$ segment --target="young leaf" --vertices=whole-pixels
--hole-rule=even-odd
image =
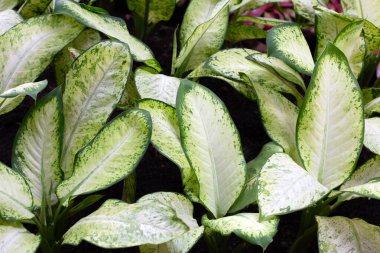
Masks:
[[[172,106],[175,106],[176,100],[177,91],[180,84],[180,79],[173,77],[160,74],[153,74],[143,69],[140,68],[135,71],[135,81],[136,87],[141,98],[149,98],[161,101],[166,103]]]
[[[302,73],[307,75],[311,75],[313,71],[314,67],[314,62],[308,45],[303,35],[301,29],[297,25],[293,24],[284,24],[277,26],[273,27],[268,33],[267,37],[268,55],[275,57],[280,59],[286,63],[290,66]]]
[[[283,149],[278,145],[272,142],[271,142],[264,145],[257,157],[251,161],[247,163],[246,168],[246,182],[243,190],[238,198],[230,209],[228,213],[233,213],[237,212],[251,204],[257,202],[258,182],[259,173],[264,165],[271,156],[276,153],[282,153]]]
[[[166,21],[170,20],[175,8],[176,4],[176,0],[127,0],[128,9],[137,15],[137,17],[143,20],[146,19],[147,24],[156,24],[161,21]]]
[[[366,46],[364,38],[361,34],[362,34],[364,22],[362,21],[356,21],[348,25],[339,33],[334,42],[334,45],[338,48],[344,53],[348,60],[351,69],[356,78],[358,77],[360,73],[363,66],[364,59],[366,55]]]
[[[237,198],[242,190],[245,180],[245,162],[242,151],[239,134],[223,102],[214,94],[208,89],[190,81],[182,80],[177,97],[177,112],[179,123],[182,146],[189,161],[197,176],[200,186],[200,193],[199,197],[202,202],[213,214],[217,218],[224,216]],[[224,140],[222,146],[220,140]]]
[[[11,98],[19,96],[24,96],[28,95],[32,97],[35,101],[37,98],[38,93],[45,89],[48,83],[46,79],[42,81],[23,84],[22,84],[14,88],[7,90],[1,94],[0,93],[0,97],[7,98]]]
[[[16,25],[22,22],[23,20],[23,19],[16,11],[12,10],[6,10],[4,11],[0,11],[0,36],[4,34],[7,31]]]
[[[65,233],[63,243],[66,244],[78,245],[83,240],[104,248],[115,248],[130,247],[145,244],[159,244],[167,242],[189,230],[187,225],[177,218],[176,214],[172,208],[156,201],[145,201],[134,204],[129,204],[116,200],[107,200],[99,209],[88,216],[80,220]]]
[[[135,168],[144,154],[149,144],[151,133],[151,118],[147,112],[139,109],[132,109],[121,114],[104,127],[94,139],[78,153],[76,157],[73,175],[61,183],[57,189],[57,195],[62,200],[67,200],[68,197],[83,194],[91,193],[108,187],[127,177]]]
[[[120,99],[129,75],[132,65],[132,60],[127,46],[123,43],[107,41],[104,41],[92,47],[79,57],[73,64],[66,77],[66,83],[63,98],[65,124],[64,131],[64,139],[61,163],[66,178],[68,178],[72,173],[75,154],[93,138],[106,122],[116,105]]]
[[[319,252],[323,253],[332,252],[355,252],[360,253],[377,252],[380,247],[380,228],[364,221],[360,219],[348,219],[350,218],[335,216],[337,217],[316,217],[318,225],[318,238]]]
[[[353,16],[357,16],[361,18],[366,19],[374,24],[375,26],[380,27],[380,10],[379,8],[380,4],[380,0],[342,0],[342,4],[341,4],[345,14],[351,15]]]
[[[317,63],[304,100],[297,123],[297,131],[296,135],[299,154],[307,171],[312,175],[322,184],[330,190],[342,184],[349,176],[353,170],[360,153],[362,145],[364,125],[363,114],[363,107],[360,89],[356,80],[350,69],[346,58],[342,52],[333,45],[329,44],[319,59]]]
[[[32,253],[36,252],[41,240],[40,236],[35,235],[31,233],[23,227],[21,223],[15,222],[8,222],[2,220],[0,223],[0,239],[1,251],[5,253],[10,253],[14,252],[23,253]]]
[[[259,178],[258,189],[258,202],[260,210],[260,214],[265,217],[290,213],[307,207],[315,203],[328,193],[328,189],[319,183],[315,178],[310,175],[301,167],[292,160],[288,155],[279,153],[270,157],[268,161],[261,170]]]
[[[30,219],[34,217],[34,214],[31,212],[33,205],[32,195],[29,187],[25,180],[18,173],[4,165],[5,164],[0,163],[0,215],[2,219],[9,220],[15,220]]]
[[[380,88],[365,88],[367,89],[362,89],[363,97],[364,108],[365,114],[366,116],[370,116],[373,113],[380,113]]]
[[[70,0],[55,0],[55,12],[63,14],[68,15],[74,18],[85,25],[101,32],[112,38],[115,38],[127,44],[134,59],[134,60],[143,62],[159,71],[161,70],[159,63],[155,60],[153,55],[150,49],[143,43],[134,37],[129,34],[127,27],[123,19],[105,15],[100,15],[87,10],[83,8],[78,4]]]
[[[228,26],[225,40],[230,42],[234,44],[241,41],[245,40],[258,39],[262,39],[266,38],[266,31],[265,31],[258,27],[253,25],[237,24],[232,24]]]
[[[312,22],[314,22],[315,10],[314,11],[313,7],[321,3],[323,1],[317,0],[293,0],[292,2],[294,6],[294,9],[296,12],[298,14]],[[324,0],[325,2],[327,1],[325,0]]]
[[[78,35],[84,27],[72,19],[61,15],[48,15],[29,19],[19,24],[0,37],[0,48],[2,59],[0,62],[0,94],[9,89],[14,88],[22,84],[34,81],[49,64],[52,60],[55,54]],[[23,99],[22,95],[14,98],[0,98],[0,115],[13,110]]]
[[[26,19],[43,14],[48,7],[52,0],[26,0],[21,7],[19,11],[20,15]]]
[[[365,119],[365,125],[364,140],[363,145],[371,151],[376,154],[380,154],[380,118],[378,117],[373,117],[375,118]]]
[[[175,108],[172,107],[162,102],[148,99],[145,99],[138,102],[138,107],[148,111],[152,118],[153,125],[151,141],[157,150],[176,164],[177,164],[180,169],[185,193],[193,200],[191,201],[199,202],[198,195],[199,197],[199,185],[198,180],[186,157],[181,145],[179,126]]]
[[[203,225],[210,228],[214,231],[220,233],[225,236],[229,235],[232,233],[236,234],[239,237],[252,244],[261,246],[264,251],[273,240],[273,238],[277,232],[277,228],[279,221],[277,217],[267,220],[259,222],[259,214],[255,213],[240,213],[235,215],[212,220],[207,219],[207,216],[203,216],[202,221]]]
[[[60,89],[57,89],[43,98],[31,109],[25,117],[16,136],[13,149],[12,164],[14,168],[22,174],[27,181],[30,187],[33,196],[34,204],[39,207],[44,199],[49,203],[54,204],[57,200],[55,193],[57,185],[61,182],[63,174],[60,168],[60,160],[63,131],[63,122],[61,92]]]

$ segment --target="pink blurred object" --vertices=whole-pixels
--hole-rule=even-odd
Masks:
[[[331,0],[327,7],[332,10],[337,11],[335,12],[341,13],[343,12],[342,9],[341,5],[338,0]]]
[[[266,4],[260,7],[248,12],[247,12],[243,14],[247,16],[262,17],[275,19],[286,20],[290,20],[293,16],[294,18],[294,12],[292,8],[293,6],[292,2],[282,2],[278,4],[283,8],[281,11],[276,8],[275,4],[271,3]],[[247,21],[243,23],[246,24],[253,24],[253,22]]]

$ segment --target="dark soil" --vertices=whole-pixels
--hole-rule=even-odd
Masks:
[[[219,96],[226,105],[240,133],[245,157],[248,162],[257,155],[264,144],[270,141],[262,125],[256,102],[249,101],[224,82],[214,79],[202,79],[198,81],[209,88]],[[179,170],[175,165],[150,146],[141,162],[136,169],[137,175],[137,187],[136,198],[158,191],[169,191],[183,193]],[[166,74],[170,73],[172,49],[173,33],[183,14],[185,7],[179,8],[171,21],[159,24],[153,31],[147,43],[162,66]],[[10,113],[0,116],[0,160],[9,166],[11,165],[11,153],[13,140],[26,112],[35,102],[28,97],[19,107]],[[266,252],[271,253],[277,253],[288,252],[296,237],[301,216],[300,211],[292,214],[281,216],[278,232]],[[340,215],[352,218],[360,218],[374,225],[380,225],[380,217],[377,213],[380,209],[380,202],[361,198],[347,202],[340,206],[332,215]],[[90,252],[94,253],[109,252],[138,252],[138,248],[108,250],[99,248],[83,241],[78,247],[65,246],[62,252]],[[121,198],[122,182],[102,192],[105,196],[101,201],[69,222],[74,224],[77,220],[98,208],[103,201],[110,198]],[[242,240],[232,235],[229,239],[227,252],[231,252],[233,248],[242,243]],[[263,42],[250,41],[237,45],[241,47],[259,48],[263,49]],[[201,216],[206,213],[205,208],[195,203],[194,215],[200,223]],[[205,242],[201,239],[194,247],[191,252],[208,252]],[[126,18],[126,5],[117,3],[113,10],[118,10],[117,15]],[[261,247],[245,244],[244,252],[262,252]],[[54,84],[54,76],[50,68],[39,79],[48,78]],[[317,252],[317,245],[316,240],[312,246],[307,252]],[[253,206],[244,211],[257,212],[257,207]],[[361,157],[360,163],[368,159],[369,155],[365,151],[365,157]],[[128,24],[133,31],[132,23],[129,19]],[[53,86],[49,86],[49,90],[53,89]]]

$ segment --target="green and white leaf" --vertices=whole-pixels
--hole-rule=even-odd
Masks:
[[[91,140],[104,125],[119,101],[125,87],[132,64],[132,60],[127,45],[123,43],[107,41],[104,41],[92,47],[83,54],[74,62],[66,76],[66,81],[65,90],[63,95],[64,115],[65,120],[63,148],[61,162],[62,169],[65,174],[66,179],[72,174],[74,159],[77,152]]]
[[[260,210],[260,214],[264,217],[286,214],[308,207],[318,201],[329,192],[327,188],[322,185],[312,176],[295,162],[286,154],[279,153],[271,156],[268,161],[261,170],[259,178],[258,189],[258,202]]]
[[[101,40],[100,34],[96,31],[91,29],[86,29],[77,36],[79,37],[76,38],[57,54],[54,60],[54,66],[56,81],[57,85],[65,86],[65,79],[66,75],[75,59],[78,57],[78,53],[81,54],[89,48],[97,43]]]
[[[138,93],[135,82],[134,77],[134,73],[131,71],[125,88],[118,104],[117,107],[121,109],[121,110],[125,110],[130,108],[135,107],[136,102],[141,99],[139,94]]]
[[[34,215],[31,211],[33,207],[33,201],[29,186],[23,178],[23,177],[13,170],[4,165],[5,164],[0,163],[0,216],[5,220],[15,220],[30,219],[34,217]]]
[[[61,149],[63,134],[63,119],[61,93],[59,88],[40,100],[28,113],[25,117],[15,138],[12,161],[13,168],[22,174],[30,187],[33,196],[34,204],[39,207],[45,201],[51,205],[55,204],[57,200],[55,193],[57,185],[61,182],[63,175],[60,166]]]
[[[230,42],[234,44],[241,41],[246,40],[258,39],[262,39],[266,38],[266,31],[256,26],[248,24],[230,24],[227,29],[225,40]]]
[[[338,48],[344,53],[348,60],[351,69],[356,78],[358,77],[360,73],[363,66],[364,61],[366,54],[366,46],[364,38],[361,34],[362,34],[364,22],[362,21],[357,21],[349,24],[339,33],[334,42],[334,45]]]
[[[72,176],[61,183],[57,189],[57,194],[60,199],[66,201],[68,197],[84,194],[91,193],[108,187],[120,181],[128,176],[135,168],[144,154],[149,144],[151,135],[151,118],[147,112],[139,109],[132,109],[122,113],[103,128],[95,138],[77,154],[75,162],[74,171]]]
[[[8,222],[2,220],[0,223],[0,240],[1,252],[6,253],[11,253],[15,252],[20,253],[32,253],[36,252],[41,240],[40,236],[35,235],[31,233],[23,227],[21,223],[15,222]]]
[[[83,8],[78,4],[73,1],[69,0],[55,0],[55,12],[58,13],[68,15],[74,18],[79,22],[89,27],[99,31],[105,34],[111,38],[115,38],[127,44],[129,48],[134,60],[142,62],[154,68],[159,71],[161,70],[159,63],[155,60],[153,54],[149,48],[143,43],[131,35],[130,34],[125,23],[122,19],[110,16],[97,14],[87,10]]]
[[[364,110],[366,116],[370,116],[373,113],[380,113],[380,88],[364,88],[366,89],[362,89],[363,96]]]
[[[376,154],[380,154],[380,119],[379,117],[375,117],[373,118],[365,119],[365,125],[364,140],[363,145],[371,151]]]
[[[176,0],[127,0],[128,9],[138,16],[134,18],[138,18],[143,20],[146,19],[148,24],[156,24],[161,21],[168,21],[171,17],[175,9],[176,4]]]
[[[238,10],[240,14],[250,10],[254,9],[268,3],[281,2],[286,2],[286,0],[253,0],[255,1],[249,0],[235,0],[230,4],[232,5],[230,11],[231,12]]]
[[[244,240],[252,244],[261,246],[265,250],[272,241],[277,231],[277,227],[279,222],[279,218],[275,217],[264,221],[259,222],[260,214],[256,213],[241,213],[234,215],[221,218],[213,220],[209,220],[207,216],[203,216],[202,221],[203,225],[210,228],[214,231],[220,233],[225,236],[229,235],[233,233]]]
[[[360,89],[356,79],[350,69],[346,58],[342,52],[333,45],[329,44],[317,63],[305,97],[304,103],[301,109],[297,124],[297,133],[296,135],[299,154],[307,171],[322,184],[330,190],[342,184],[350,175],[353,170],[360,153],[362,145],[364,127],[363,110],[363,106]]]
[[[380,1],[378,0],[342,0],[342,6],[344,13],[350,15],[360,17],[358,18],[366,19],[374,24],[375,26],[380,27],[380,11],[379,7],[380,5]]]
[[[33,17],[43,14],[49,6],[52,1],[53,0],[25,0],[25,1],[21,7],[20,6],[19,12],[23,18],[27,19]]]
[[[116,200],[107,200],[99,209],[88,216],[80,220],[65,233],[63,243],[66,244],[78,245],[83,240],[104,248],[120,248],[136,246],[146,244],[159,244],[167,242],[173,239],[189,230],[188,226],[178,219],[174,210],[171,208],[156,201],[145,201],[133,204],[129,204]]]
[[[2,11],[12,9],[18,4],[19,0],[2,0],[0,3],[0,11]]]
[[[8,10],[0,11],[0,36],[4,34],[7,31],[16,25],[22,22],[23,20],[23,19],[16,11],[9,9],[11,10]]]
[[[84,27],[71,18],[60,15],[46,15],[29,19],[19,24],[0,37],[0,49],[2,53],[2,59],[0,62],[0,94],[8,90],[25,83],[33,82],[51,62],[55,54],[78,35]],[[12,110],[23,100],[22,96],[12,98],[0,98],[0,115]]]
[[[280,25],[286,23],[293,23],[290,21],[278,19],[261,17],[251,16],[240,16],[235,20],[238,22],[246,22],[244,21],[252,22],[258,24],[270,26],[275,26]]]
[[[268,55],[280,59],[290,66],[302,73],[310,76],[313,72],[314,66],[314,62],[308,45],[305,38],[302,33],[301,29],[295,24],[283,24],[275,27],[268,31],[267,38]]]
[[[283,78],[289,81],[298,85],[305,91],[306,89],[303,79],[299,73],[290,67],[285,63],[281,60],[277,58],[268,56],[265,54],[260,53],[256,53],[249,56],[248,57],[249,60],[252,60],[262,65],[268,69],[272,69],[274,71]]]
[[[298,14],[312,22],[314,22],[315,16],[315,11],[313,7],[322,3],[323,4],[329,0],[323,0],[292,0],[293,6],[294,4],[294,9],[296,12]]]
[[[45,89],[48,83],[47,79],[42,81],[29,83],[22,84],[14,88],[7,90],[1,94],[0,93],[0,97],[5,98],[11,98],[19,96],[24,96],[28,95],[32,97],[35,101],[37,98],[38,93]]]
[[[239,134],[223,102],[214,94],[208,89],[190,81],[183,80],[179,89],[177,97],[177,113],[179,121],[180,133],[182,145],[186,155],[198,179],[200,186],[200,193],[199,197],[203,204],[212,212],[215,217],[223,217],[238,197],[243,188],[245,181],[245,162],[240,141]],[[223,145],[220,145],[220,140],[223,140]]]
[[[337,217],[316,217],[318,225],[318,238],[319,252],[323,253],[332,252],[342,253],[351,252],[362,253],[373,252],[377,252],[380,247],[380,229],[379,227],[368,223],[360,219],[348,219],[350,218],[335,216]]]
[[[146,99],[138,102],[138,107],[142,109],[147,110],[150,114],[153,122],[152,135],[151,139],[152,143],[158,151],[176,164],[181,169],[181,175],[185,193],[190,197],[192,201],[199,202],[199,185],[198,180],[188,161],[181,145],[180,132],[175,108],[172,107],[160,101]]]
[[[141,68],[138,68],[135,73],[135,82],[137,90],[141,98],[148,98],[158,100],[175,107],[177,93],[180,83],[180,79],[174,77],[168,76],[161,74],[154,74],[148,71]]]
[[[246,168],[246,182],[243,190],[238,198],[230,209],[228,213],[234,213],[239,211],[251,204],[257,203],[258,189],[258,178],[261,170],[267,161],[273,154],[278,153],[282,153],[283,149],[278,145],[272,142],[269,143],[265,144],[256,158],[247,163]]]
[[[185,14],[180,33],[180,40],[181,50],[176,60],[175,66],[177,69],[177,73],[181,74],[195,68],[203,62],[211,55],[217,52],[223,44],[228,22],[228,4],[229,0],[224,0],[220,1],[216,0],[193,0],[190,4]],[[194,20],[200,15],[203,17],[198,20]]]

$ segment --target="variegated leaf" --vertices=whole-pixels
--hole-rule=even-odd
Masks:
[[[260,152],[255,159],[247,163],[246,168],[246,182],[243,190],[238,198],[230,209],[228,213],[234,213],[241,210],[249,205],[257,202],[258,188],[258,178],[261,170],[264,165],[271,156],[276,153],[282,153],[283,149],[278,145],[272,142],[271,142],[264,145]]]
[[[42,81],[29,83],[22,84],[18,86],[5,91],[1,94],[0,93],[0,97],[5,98],[13,98],[19,96],[24,96],[28,95],[32,97],[35,101],[37,98],[38,93],[45,89],[48,83],[47,79]]]
[[[290,213],[307,207],[314,204],[329,192],[327,188],[320,184],[315,178],[310,175],[301,167],[292,160],[288,155],[279,153],[271,156],[268,161],[261,170],[259,178],[258,189],[258,202],[260,210],[260,214],[265,217]]]
[[[33,207],[33,201],[29,186],[23,178],[23,177],[13,170],[4,165],[5,164],[0,163],[0,215],[2,219],[9,220],[15,220],[30,219],[34,217],[34,215],[31,211]]]
[[[19,11],[20,15],[26,19],[43,14],[48,7],[52,0],[25,0]]]
[[[256,26],[248,24],[230,24],[228,26],[226,35],[225,40],[230,42],[234,44],[241,41],[247,40],[258,39],[262,39],[266,38],[266,31]]]
[[[58,187],[57,194],[60,199],[66,201],[68,197],[94,192],[108,187],[120,181],[128,176],[135,168],[144,154],[149,144],[151,135],[151,118],[147,112],[139,109],[132,109],[122,113],[103,128],[95,138],[77,154],[75,162],[74,171],[72,176],[61,183]]]
[[[178,120],[175,108],[172,107],[162,102],[148,99],[139,101],[138,106],[140,108],[148,111],[151,115],[153,124],[151,141],[157,150],[176,164],[180,169],[185,193],[190,197],[192,201],[199,202],[198,195],[199,197],[199,185],[198,180],[186,157],[181,145],[180,133],[178,124]]]
[[[0,3],[0,11],[2,11],[12,9],[18,4],[19,0],[2,0]]]
[[[380,10],[379,8],[380,4],[380,0],[342,0],[342,6],[344,13],[364,19],[366,19],[374,24],[375,26],[380,27]]]
[[[277,227],[279,222],[279,218],[275,217],[261,222],[259,220],[260,215],[257,213],[240,213],[235,215],[221,218],[213,220],[209,220],[206,216],[203,216],[202,221],[203,225],[210,228],[214,231],[220,233],[225,236],[233,233],[244,240],[252,244],[261,246],[265,250],[272,241],[277,231]]]
[[[0,62],[0,93],[22,84],[34,81],[49,64],[52,60],[55,54],[78,35],[84,27],[71,18],[60,15],[47,15],[29,19],[19,24],[0,37],[0,48],[2,59]],[[17,97],[5,99],[0,97],[0,115],[12,110],[24,99],[21,95]]]
[[[116,200],[107,200],[99,209],[88,216],[80,220],[65,233],[63,243],[68,244],[77,245],[83,240],[104,248],[116,248],[129,247],[146,244],[159,244],[167,242],[179,236],[189,230],[188,226],[178,219],[174,210],[168,206],[156,201],[145,201],[134,204],[129,204]]]
[[[364,108],[365,114],[366,116],[370,116],[373,113],[380,113],[380,88],[364,88],[366,89],[362,89],[363,97]]]
[[[114,17],[106,15],[101,15],[90,11],[83,8],[78,4],[73,1],[69,0],[55,0],[55,12],[63,14],[68,15],[74,18],[78,21],[89,27],[99,31],[103,33],[112,38],[115,38],[127,44],[129,48],[134,60],[143,62],[148,65],[160,71],[161,69],[160,65],[154,58],[153,54],[149,48],[143,43],[131,35],[128,31],[125,21],[119,18]]]
[[[63,120],[62,109],[61,90],[57,89],[43,98],[31,109],[25,117],[19,130],[15,138],[12,161],[13,167],[25,177],[30,187],[33,196],[34,204],[39,207],[44,200],[51,205],[57,203],[57,199],[55,192],[57,185],[61,182],[63,175],[60,166],[60,160],[63,131]]]
[[[180,133],[182,145],[186,155],[198,179],[200,186],[200,193],[199,197],[202,202],[213,214],[217,218],[224,216],[237,198],[242,190],[245,182],[245,162],[240,141],[239,134],[224,104],[218,97],[205,87],[189,81],[183,80],[179,89],[177,97],[177,113],[179,121]],[[220,145],[220,140],[223,140],[223,145]]]
[[[40,236],[35,235],[31,233],[23,227],[21,223],[15,222],[0,221],[0,246],[1,252],[6,253],[11,253],[15,252],[20,253],[32,253],[36,252],[41,240]]]
[[[131,71],[126,85],[122,95],[119,102],[117,106],[121,109],[124,110],[134,107],[135,107],[136,102],[141,99],[139,94],[138,93],[134,78],[134,73]]]
[[[23,21],[23,19],[16,11],[12,10],[3,10],[5,11],[0,11],[0,36],[13,27]]]
[[[342,52],[333,45],[329,44],[324,52],[320,57],[317,63],[302,106],[297,124],[297,133],[296,135],[299,154],[307,171],[322,184],[330,190],[342,184],[350,175],[353,170],[360,153],[362,145],[364,125],[363,112],[363,107],[360,89],[356,79],[350,69],[346,58]]]
[[[335,216],[337,217],[316,217],[318,225],[318,238],[319,252],[324,253],[328,253],[332,252],[341,253],[353,252],[358,253],[376,253],[380,247],[380,229],[379,227],[368,223],[360,219],[348,219],[350,218]]]
[[[371,151],[376,154],[380,154],[380,117],[373,117],[375,118],[365,119],[365,125],[364,140],[363,145]]]
[[[334,45],[340,49],[344,53],[348,60],[351,70],[357,79],[359,75],[363,66],[364,59],[366,55],[366,46],[364,38],[362,35],[363,27],[364,24],[363,21],[357,21],[349,24],[339,33],[334,42]]]
[[[294,4],[294,9],[296,12],[298,14],[312,22],[314,22],[315,16],[315,9],[314,11],[313,7],[321,3],[323,4],[326,2],[328,2],[328,0],[292,0],[293,6]]]
[[[308,45],[305,38],[302,33],[301,29],[295,24],[284,24],[277,26],[273,27],[268,33],[267,37],[268,55],[275,57],[280,59],[290,66],[294,68],[300,72],[304,74],[311,75],[313,71],[314,67],[314,62]]]
[[[180,79],[173,77],[160,74],[154,74],[146,70],[140,68],[135,71],[135,82],[137,90],[141,98],[149,98],[161,101],[166,103],[172,106],[175,106],[176,100],[177,91],[180,84]]]
[[[123,43],[107,41],[104,41],[92,47],[83,54],[74,62],[66,76],[66,81],[65,90],[63,95],[64,115],[65,120],[63,148],[61,161],[62,169],[67,179],[72,174],[74,158],[77,152],[91,140],[104,125],[118,102],[121,96],[128,78],[132,65],[132,60],[127,46]]]

